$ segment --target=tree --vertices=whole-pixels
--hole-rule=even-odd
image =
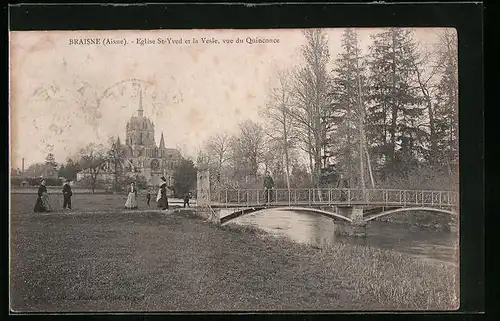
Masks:
[[[175,170],[173,176],[174,181],[173,188],[174,193],[175,197],[183,197],[187,193],[192,190],[196,187],[197,171],[194,164],[192,160],[183,159],[180,164]]]
[[[41,163],[36,163],[31,165],[30,165],[26,171],[26,176],[29,177],[43,177],[45,178],[54,177],[57,175],[57,171],[54,167],[53,164]]]
[[[107,152],[102,144],[92,144],[94,143],[88,145],[80,151],[80,159],[79,163],[83,170],[87,172],[86,178],[84,179],[83,183],[88,186],[92,189],[93,194],[99,181],[99,176],[107,159]]]
[[[67,175],[66,170],[64,164],[62,164],[58,171],[58,176],[61,177],[67,178]]]
[[[113,182],[113,188],[116,193],[121,185],[119,183],[121,177],[124,174],[125,160],[126,155],[124,146],[121,144],[119,138],[116,140],[111,136],[108,141],[109,146],[109,150],[107,152],[107,159],[113,172],[114,179]]]
[[[328,121],[333,117],[331,101],[329,95],[331,82],[327,70],[327,66],[330,57],[328,41],[324,32],[318,29],[310,29],[303,32],[307,42],[302,48],[302,55],[305,61],[305,65],[295,70],[293,92],[294,92],[293,107],[290,113],[297,127],[301,131],[299,137],[305,148],[302,148],[309,154],[309,161],[313,181],[317,186],[321,175],[322,161],[322,153],[324,153],[327,132],[331,129],[332,122]]]
[[[415,120],[422,116],[425,108],[421,106],[422,99],[418,93],[420,89],[412,82],[415,72],[413,66],[417,58],[415,42],[411,31],[399,28],[390,28],[386,31],[372,36],[373,43],[370,47],[370,84],[371,90],[369,103],[367,107],[367,133],[372,150],[377,157],[377,163],[385,168],[383,174],[391,173],[404,174],[409,170],[408,165],[413,163],[421,149],[416,143],[416,133]]]
[[[73,180],[73,181],[77,179],[77,173],[81,171],[80,165],[72,160],[72,158],[68,158],[64,167],[64,173],[63,177],[64,177],[67,179]]]
[[[221,179],[223,166],[227,164],[231,157],[230,153],[231,145],[231,136],[224,132],[222,133],[217,133],[213,135],[209,138],[205,144],[205,151],[208,155],[210,164],[212,168],[213,173],[215,176],[215,181],[220,185]]]
[[[55,163],[55,158],[53,154],[51,153],[49,153],[46,157],[45,163],[48,165],[53,165],[51,166],[56,167],[57,165],[56,161]]]
[[[441,152],[438,158],[441,163],[445,164],[451,174],[452,169],[458,167],[458,67],[458,41],[456,33],[449,28],[439,34],[439,44],[437,52],[438,56],[438,72],[440,77],[437,88],[435,111],[436,140],[437,150]]]
[[[239,124],[240,134],[235,140],[233,144],[234,147],[233,156],[237,163],[237,171],[244,172],[252,176],[256,181],[258,172],[259,164],[263,161],[263,157],[265,140],[265,134],[263,126],[250,120],[247,120]]]
[[[274,152],[279,153],[281,152],[284,157],[286,180],[286,185],[289,190],[290,188],[290,151],[293,147],[295,143],[295,137],[296,135],[293,124],[293,120],[290,114],[290,109],[289,105],[291,102],[291,73],[286,70],[278,70],[277,74],[278,78],[278,82],[277,86],[271,89],[268,95],[268,101],[265,110],[260,113],[267,119],[267,132],[271,139],[278,143],[278,149],[274,149]]]
[[[364,74],[365,65],[360,59],[361,53],[358,44],[357,33],[352,29],[348,28],[344,32],[342,39],[342,46],[343,50],[336,61],[336,66],[333,71],[334,75],[332,83],[332,95],[334,110],[340,114],[340,120],[335,135],[330,141],[332,148],[337,156],[338,162],[337,170],[342,172],[348,182],[349,186],[353,186],[353,180],[359,176],[358,185],[364,189],[364,165],[363,154],[366,148],[365,144],[364,133],[365,112],[366,80]],[[355,167],[355,162],[360,165]],[[359,168],[358,172],[355,168]]]

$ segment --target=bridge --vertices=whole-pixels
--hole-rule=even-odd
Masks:
[[[352,223],[364,223],[383,216],[412,211],[419,211],[445,214],[457,218],[458,214],[459,199],[458,192],[452,191],[422,190],[374,189],[350,189],[328,188],[304,189],[274,189],[267,193],[263,190],[257,189],[226,189],[210,193],[209,200],[209,205],[213,213],[217,213],[220,225],[243,215],[269,209],[312,212],[329,217],[335,220],[340,220]]]

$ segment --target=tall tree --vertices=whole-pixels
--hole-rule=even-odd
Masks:
[[[384,174],[397,172],[404,173],[407,169],[400,166],[410,164],[415,158],[415,127],[413,122],[422,115],[425,107],[421,107],[421,97],[418,93],[419,89],[412,81],[415,71],[413,66],[417,58],[415,41],[411,30],[396,28],[389,28],[388,30],[372,36],[373,43],[370,47],[370,83],[371,87],[370,102],[367,108],[367,133],[373,150],[377,158],[378,163],[385,167]]]
[[[365,74],[365,65],[361,50],[359,47],[356,30],[348,28],[344,31],[341,42],[343,50],[337,58],[335,67],[333,71],[334,75],[332,83],[332,96],[334,109],[340,116],[340,121],[334,137],[329,140],[336,154],[339,166],[337,166],[347,181],[349,186],[353,186],[356,180],[359,187],[364,187],[364,159],[363,155],[366,150],[364,139],[365,105],[367,86],[367,82]],[[367,159],[368,168],[370,165]]]
[[[458,41],[456,33],[451,29],[446,29],[439,34],[438,61],[440,79],[437,88],[435,115],[437,148],[441,154],[439,158],[441,162],[447,165],[449,171],[451,172],[452,168],[458,166],[458,67]]]
[[[292,118],[290,114],[291,94],[291,80],[292,75],[290,71],[282,69],[277,72],[278,84],[270,90],[268,94],[268,100],[264,109],[261,113],[267,121],[267,132],[271,139],[278,143],[278,149],[274,149],[274,152],[284,155],[284,163],[286,178],[286,186],[290,190],[290,150],[295,146],[296,133]]]
[[[324,153],[326,137],[332,123],[330,119],[333,113],[329,95],[330,87],[330,79],[327,70],[327,66],[330,57],[328,41],[324,32],[319,29],[309,29],[304,32],[306,43],[302,47],[302,55],[304,59],[304,65],[297,69],[294,76],[294,105],[291,114],[301,133],[301,140],[304,144],[309,155],[309,161],[313,180],[316,185],[319,184],[319,177],[321,176],[322,162],[322,154]]]

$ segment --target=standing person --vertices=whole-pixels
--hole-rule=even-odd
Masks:
[[[147,192],[146,197],[147,206],[150,207],[150,204],[151,196],[149,188],[148,188]]]
[[[162,182],[159,189],[157,197],[157,207],[162,209],[163,210],[168,210],[169,208],[169,206],[167,196],[167,185],[165,177],[162,176],[161,178]]]
[[[137,190],[133,181],[130,185],[129,191],[126,203],[125,204],[125,208],[130,209],[136,209],[137,207]]]
[[[42,180],[37,192],[37,198],[34,209],[34,212],[49,212],[52,210],[47,192],[46,181],[47,180],[43,179]]]
[[[272,201],[272,193],[271,191],[274,187],[274,181],[270,175],[270,171],[266,171],[266,175],[264,179],[264,187],[266,200],[265,202],[266,204]]]
[[[69,182],[70,184],[70,180],[66,180],[62,190],[63,194],[63,209],[66,209],[67,206],[70,210],[72,206],[71,203],[72,192]]]
[[[186,193],[183,199],[184,201],[183,207],[186,208],[186,204],[188,208],[189,206],[190,208],[189,202],[192,197],[192,193],[191,192],[187,192],[189,193]]]

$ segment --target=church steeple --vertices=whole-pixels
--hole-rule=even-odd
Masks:
[[[139,117],[143,117],[143,113],[142,100],[142,89],[141,87],[140,93],[139,104],[138,115]]]
[[[119,135],[117,138],[116,144],[119,148],[121,145],[121,143]]]
[[[159,148],[161,149],[165,149],[164,136],[162,131],[161,136]]]

